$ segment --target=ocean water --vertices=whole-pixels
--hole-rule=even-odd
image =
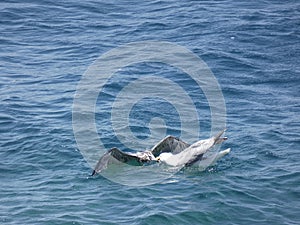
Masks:
[[[130,1],[45,1],[25,0],[21,1],[1,1],[0,6],[0,217],[0,224],[279,224],[299,224],[300,192],[300,90],[300,3],[296,1],[168,1],[138,2]],[[75,92],[80,79],[89,66],[101,55],[114,48],[128,43],[147,40],[168,41],[185,47],[205,61],[219,82],[226,103],[228,140],[221,148],[231,147],[231,153],[205,171],[180,171],[168,179],[151,185],[140,187],[122,185],[100,176],[89,178],[92,169],[84,159],[76,143],[72,126],[72,110]],[[142,139],[148,136],[150,131],[147,126],[152,117],[164,117],[169,134],[180,135],[182,131],[172,104],[163,107],[147,99],[134,106],[138,109],[131,112],[137,120],[130,120],[132,132]],[[110,106],[111,97],[110,86],[99,97],[97,108],[105,114],[96,114],[97,128],[106,147],[122,146],[112,134],[111,126],[105,123],[109,118],[105,106]],[[168,77],[179,72],[173,68],[162,67],[158,64],[146,65],[142,64],[124,71],[124,80],[119,80],[118,90],[131,81],[133,74],[145,73]],[[201,111],[201,129],[204,137],[208,135],[210,126],[208,104],[202,94],[192,88],[194,84],[180,78],[176,79],[190,95],[202,99],[197,104]],[[160,110],[147,110],[156,104]]]

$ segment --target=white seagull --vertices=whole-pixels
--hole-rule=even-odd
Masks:
[[[194,164],[196,162],[203,159],[203,155],[210,150],[217,144],[219,144],[228,139],[226,138],[228,137],[221,137],[225,130],[224,130],[217,134],[217,135],[210,138],[209,139],[201,140],[193,144],[186,148],[182,151],[176,154],[173,154],[173,152],[164,152],[159,155],[156,159],[158,161],[163,162],[171,166],[190,166]],[[230,152],[230,148],[227,149],[222,151],[218,153],[212,163],[216,162],[219,159]]]

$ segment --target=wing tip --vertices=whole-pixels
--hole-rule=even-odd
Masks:
[[[92,174],[90,175],[93,176],[97,174],[96,170],[93,170]]]

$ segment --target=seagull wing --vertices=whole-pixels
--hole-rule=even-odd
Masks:
[[[152,154],[156,157],[158,157],[161,153],[166,152],[170,152],[176,154],[182,151],[191,145],[188,144],[178,138],[169,135],[156,144],[151,150]]]
[[[142,165],[141,159],[135,155],[133,154],[129,154],[122,151],[117,148],[112,148],[103,155],[99,160],[96,165],[92,174],[92,176],[96,174],[96,173],[100,173],[103,170],[107,168],[109,164],[117,163],[120,162],[125,163],[131,165],[139,166]]]

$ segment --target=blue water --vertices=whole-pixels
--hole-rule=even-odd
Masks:
[[[0,2],[0,100],[0,224],[280,224],[299,224],[300,192],[300,113],[300,31],[300,3],[296,1],[189,1],[155,1],[146,3],[127,1],[47,1],[22,0]],[[74,93],[82,75],[97,57],[113,48],[131,42],[145,40],[169,41],[186,47],[204,60],[214,73],[222,89],[226,104],[227,112],[228,142],[222,146],[233,150],[216,165],[203,172],[180,172],[163,182],[143,187],[130,187],[115,183],[101,176],[88,178],[92,170],[82,156],[76,144],[72,128],[72,108]],[[150,131],[142,127],[148,122],[136,124],[133,119],[131,129],[144,139]],[[166,116],[168,127],[174,127],[169,132],[178,134],[178,117]],[[168,68],[162,71],[153,66],[143,68],[149,74],[159,71],[168,77]],[[205,119],[207,115],[204,110],[202,124],[204,133],[206,129]],[[113,145],[108,137],[102,139],[108,146]],[[145,111],[147,120],[152,112]],[[203,108],[208,104],[203,100]]]

